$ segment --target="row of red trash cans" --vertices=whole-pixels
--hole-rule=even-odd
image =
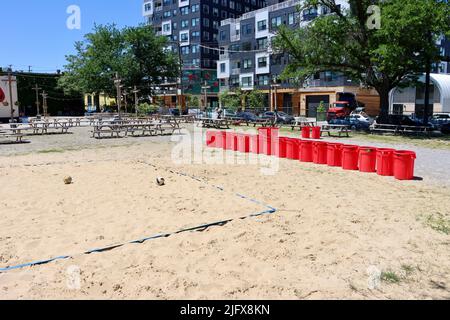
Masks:
[[[317,164],[326,165],[333,167],[341,167],[345,170],[358,170],[362,172],[375,173],[381,176],[393,176],[399,180],[412,180],[414,177],[414,173],[416,154],[411,151],[398,150],[365,146],[348,145],[340,143],[331,143],[320,141],[302,140],[302,139],[286,137],[278,137],[278,128],[259,128],[259,135],[220,131],[207,131],[207,147],[220,148],[239,152],[261,154],[306,162],[312,162]]]

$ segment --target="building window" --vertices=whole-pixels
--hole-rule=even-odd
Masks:
[[[189,41],[189,38],[188,33],[181,33],[180,36],[180,41],[186,42],[184,41]]]
[[[263,68],[267,67],[267,57],[262,57],[258,58],[258,68]]]
[[[270,77],[267,75],[262,75],[258,76],[258,85],[261,86],[268,86],[270,83]]]
[[[266,36],[265,38],[257,39],[257,49],[259,50],[263,50],[267,49],[268,45],[268,39]]]
[[[243,62],[243,67],[244,69],[248,69],[252,68],[253,64],[252,62],[254,62],[250,59],[244,59]]]
[[[272,29],[277,29],[282,23],[282,18],[280,17],[273,17],[271,21],[271,25]]]
[[[248,35],[252,33],[252,28],[251,24],[246,24],[242,26],[242,34],[247,35]]]
[[[188,15],[189,13],[189,7],[184,7],[180,8],[181,15]]]
[[[251,76],[247,77],[242,77],[242,81],[241,86],[245,88],[253,87],[253,84],[252,81],[253,83],[252,79],[253,80]]]
[[[265,20],[261,20],[263,21],[259,21],[257,24],[258,31],[262,31],[267,30],[267,21]]]

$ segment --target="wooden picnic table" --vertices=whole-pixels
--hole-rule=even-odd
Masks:
[[[257,119],[252,121],[248,120],[243,120],[243,122],[245,122],[247,126],[253,125],[253,127],[260,126],[262,127],[271,126],[273,121],[271,120],[273,119]]]
[[[226,119],[222,119],[202,118],[198,118],[197,126],[202,127],[208,128],[223,129],[230,129],[230,120]]]
[[[321,135],[325,134],[323,133],[328,133],[328,136],[334,136],[331,134],[338,134],[339,137],[343,137],[341,136],[344,135],[347,137],[350,137],[350,131],[351,131],[348,125],[326,124],[328,125],[322,125]]]
[[[292,131],[296,129],[294,128],[298,128],[300,131],[305,127],[313,127],[317,124],[313,121],[310,121],[305,118],[303,119],[298,119],[294,121],[294,123],[285,126],[291,127]]]
[[[22,143],[22,138],[26,135],[22,132],[31,128],[28,126],[16,126],[18,127],[14,127],[0,128],[0,137],[9,138],[14,138],[16,139],[16,143]]]
[[[165,132],[170,130],[172,135],[178,130],[181,134],[181,130],[179,123],[176,119],[159,119],[161,120],[145,121],[128,121],[106,122],[99,122],[93,126],[92,137],[95,138],[100,139],[104,134],[108,135],[112,138],[120,138],[122,133],[125,138],[130,132],[133,137],[137,131],[138,132],[141,133],[141,136],[146,136],[147,134],[151,136],[155,136],[159,134],[163,135]]]
[[[401,125],[381,124],[374,124],[371,128],[370,130],[372,134],[377,133],[391,133],[395,135],[399,135],[397,134],[404,135],[410,134],[421,135],[431,135],[433,129],[432,127],[422,126],[413,126]]]
[[[64,134],[68,133],[69,128],[69,122],[67,121],[52,121],[54,122],[46,121],[34,121],[29,125],[33,128],[34,134],[48,134],[49,129],[61,130],[61,133]]]

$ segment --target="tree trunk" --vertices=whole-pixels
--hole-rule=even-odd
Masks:
[[[389,111],[390,105],[390,101],[389,97],[390,89],[386,88],[382,87],[384,88],[376,88],[377,91],[380,97],[380,113],[379,117],[377,121],[379,123],[384,123],[388,121]]]

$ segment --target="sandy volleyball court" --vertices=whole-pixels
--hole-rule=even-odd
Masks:
[[[1,217],[0,222],[0,267],[8,266],[63,254],[74,254],[73,258],[31,268],[0,273],[0,298],[45,299],[76,298],[185,299],[314,299],[319,298],[388,299],[450,299],[450,237],[445,231],[449,217],[450,191],[446,186],[429,185],[423,181],[399,182],[389,178],[285,160],[281,160],[278,173],[273,176],[261,175],[260,167],[253,165],[173,165],[171,158],[173,143],[168,140],[153,141],[150,137],[129,145],[48,153],[0,156]],[[128,245],[106,252],[87,255],[77,255],[85,250],[223,219],[234,218],[264,210],[260,205],[236,197],[235,193],[248,195],[278,209],[275,214],[242,220],[238,219],[227,224],[202,231],[188,232],[139,244]],[[224,186],[226,193],[190,179],[168,172],[164,168],[200,177],[211,184]],[[382,281],[370,290],[373,269],[382,273]],[[155,185],[154,178],[163,175],[168,185],[162,188]],[[73,176],[74,184],[67,186],[62,181],[65,175]],[[72,287],[74,269],[79,277],[79,288]]]

